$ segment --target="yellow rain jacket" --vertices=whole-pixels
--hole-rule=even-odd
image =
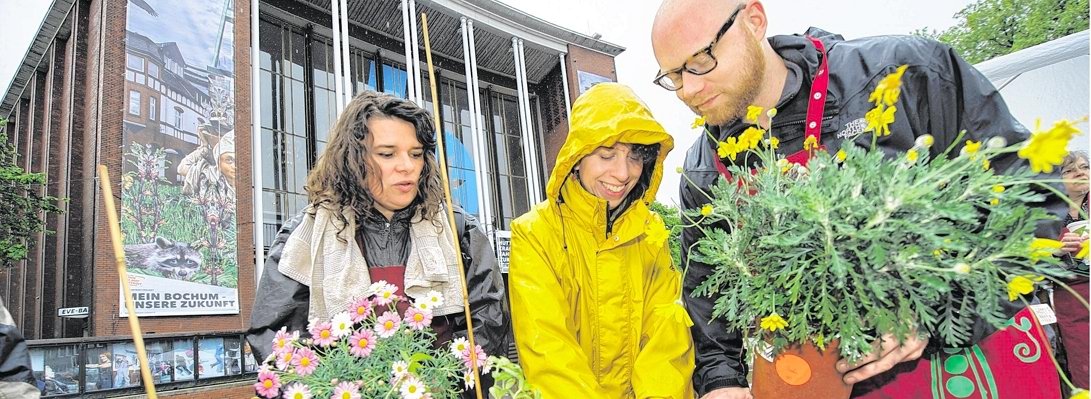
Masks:
[[[509,286],[515,340],[526,378],[549,399],[622,398],[692,398],[693,346],[688,325],[692,324],[680,302],[681,274],[672,264],[666,240],[649,240],[647,232],[664,230],[662,220],[646,206],[654,199],[663,174],[663,162],[674,141],[630,89],[615,83],[597,84],[573,104],[571,128],[548,183],[546,200],[512,222]],[[618,142],[661,145],[646,192],[616,219],[611,232],[607,233],[607,202],[587,192],[570,173],[577,163],[600,146],[611,146]]]

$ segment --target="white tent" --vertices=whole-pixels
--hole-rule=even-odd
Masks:
[[[1089,114],[1089,47],[1089,30],[1078,33],[986,61],[975,65],[1000,91],[1014,116],[1027,127],[1032,129],[1039,118],[1047,126],[1057,119],[1079,119]],[[1070,143],[1069,149],[1088,149],[1088,124],[1079,127],[1086,132]]]

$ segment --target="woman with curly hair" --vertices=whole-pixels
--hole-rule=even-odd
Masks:
[[[285,223],[271,245],[258,291],[247,338],[258,360],[270,355],[272,338],[281,327],[305,333],[309,319],[330,319],[365,291],[373,281],[384,280],[398,287],[398,292],[412,298],[422,298],[428,291],[439,291],[447,300],[435,310],[432,325],[439,345],[466,331],[462,293],[448,219],[442,204],[444,200],[437,163],[435,130],[429,115],[412,102],[382,93],[365,92],[351,100],[331,130],[330,142],[307,177],[309,204],[303,212]],[[476,342],[488,353],[505,354],[509,317],[505,314],[504,285],[491,244],[472,216],[455,208],[456,223],[466,274]]]

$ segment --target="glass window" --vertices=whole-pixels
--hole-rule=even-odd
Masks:
[[[129,341],[125,343],[117,344],[113,344],[113,367],[114,375],[113,388],[121,388],[141,385],[141,378],[139,368],[139,364],[137,359],[135,345]]]
[[[228,337],[224,339],[224,347],[223,366],[224,370],[227,375],[237,375],[241,374],[243,369],[242,360],[242,341],[238,338],[234,338]]]
[[[397,96],[403,98],[407,98],[407,74],[404,67],[388,63],[384,63],[383,68],[383,91]]]
[[[198,357],[199,361],[198,370],[199,379],[225,376],[225,347],[223,338],[204,338],[199,340],[199,350]]]
[[[126,64],[127,68],[140,72],[144,72],[144,60],[141,56],[134,54],[126,54]]]
[[[250,346],[249,343],[244,341],[243,343],[244,361],[244,372],[248,373],[257,372],[259,365],[254,357],[254,355]]]
[[[185,112],[182,108],[175,106],[174,109],[175,113],[174,114],[174,127],[177,129],[182,129],[183,120],[181,115]]]
[[[157,98],[153,96],[149,96],[149,101],[148,114],[150,120],[156,120],[158,115],[158,103]]]
[[[174,381],[182,381],[193,380],[195,376],[194,359],[194,354],[193,341],[188,339],[181,339],[179,340],[174,340],[172,344],[170,359],[173,369]]]
[[[376,89],[375,70],[375,64],[372,55],[356,48],[352,48],[351,52],[350,63],[351,75],[353,83],[353,93],[358,94],[365,90],[370,90],[374,91]]]
[[[173,354],[171,341],[149,341],[145,346],[146,351],[153,381],[157,384],[168,383],[173,381]]]
[[[129,95],[129,103],[128,110],[129,114],[139,116],[140,114],[141,101],[141,97],[140,92],[134,90],[130,90]]]
[[[79,348],[76,344],[58,347],[36,348],[30,350],[31,365],[32,373],[44,396],[49,396],[69,394],[75,394],[79,392],[79,368],[81,360],[79,353]]]
[[[159,78],[159,67],[157,64],[153,63],[148,63],[147,68],[148,66],[148,75],[153,78]]]

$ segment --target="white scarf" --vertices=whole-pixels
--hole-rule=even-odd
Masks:
[[[310,288],[309,320],[330,320],[334,315],[347,310],[350,304],[364,295],[372,282],[364,255],[355,241],[356,222],[351,210],[343,213],[348,223],[347,228],[341,229],[342,224],[329,209],[311,205],[305,211],[308,215],[290,235],[283,250],[277,269],[284,275]],[[463,296],[448,220],[440,215],[438,228],[432,220],[419,220],[410,224],[410,251],[406,264],[404,282],[406,295],[422,300],[430,290],[438,291],[444,298],[444,305],[432,311],[436,316],[462,312]],[[338,237],[338,230],[351,238],[343,240]]]

